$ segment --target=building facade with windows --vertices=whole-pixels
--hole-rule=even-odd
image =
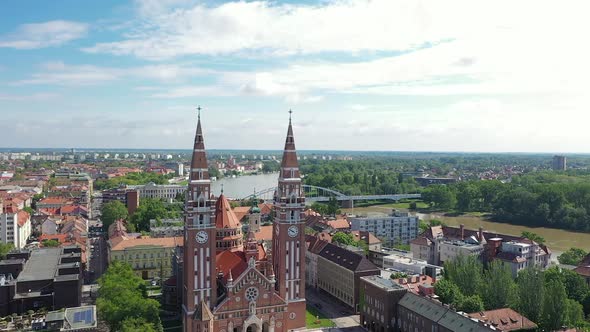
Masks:
[[[18,211],[10,211],[2,209],[2,203],[0,200],[0,242],[7,244],[12,244],[16,249],[24,248],[31,233],[31,218],[28,212],[22,210]]]
[[[398,244],[409,244],[411,240],[417,237],[419,228],[419,218],[416,216],[411,216],[408,212],[393,211],[391,215],[386,216],[366,217],[360,217],[350,218],[351,226],[351,231],[359,231],[370,232],[383,241],[385,245],[390,246]]]
[[[176,248],[183,245],[183,237],[170,237],[158,238],[144,237],[131,239],[121,236],[109,240],[109,254],[108,256],[109,262],[116,261],[121,261],[130,265],[136,274],[145,279],[151,279],[158,278],[165,280],[173,275],[173,267],[172,262]]]

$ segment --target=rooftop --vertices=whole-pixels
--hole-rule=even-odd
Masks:
[[[470,313],[469,316],[471,317],[490,324],[498,329],[502,331],[509,331],[533,329],[537,328],[537,325],[519,313],[509,308],[503,308],[499,309],[480,312]]]
[[[61,248],[42,248],[31,252],[31,256],[27,262],[23,270],[20,274],[17,279],[18,282],[38,280],[45,280],[54,279],[55,274],[61,255]]]
[[[373,276],[369,276],[361,277],[361,279],[377,287],[379,287],[385,290],[390,291],[401,290],[405,288],[403,287],[389,278],[384,278],[378,275],[371,275]]]
[[[142,248],[150,248],[159,247],[172,248],[183,245],[183,237],[164,237],[160,238],[144,237],[128,239],[123,239],[119,241],[120,237],[117,238],[110,240],[111,244],[111,250],[124,250],[130,248],[140,249]]]

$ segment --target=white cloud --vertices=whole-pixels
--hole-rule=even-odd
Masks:
[[[172,8],[165,10],[160,6],[149,11],[153,14],[138,21],[139,28],[120,41],[97,44],[85,50],[93,53],[131,54],[142,58],[160,59],[193,54],[234,54],[248,52],[271,55],[311,54],[329,51],[338,52],[393,51],[413,49],[428,43],[434,43],[464,34],[468,25],[492,23],[493,19],[487,15],[492,3],[481,7],[482,3],[474,4],[470,1],[453,1],[441,3],[440,1],[345,0],[331,0],[316,5],[284,4],[267,1],[234,1],[211,7],[201,4],[186,8]],[[140,9],[144,13],[147,8],[152,8],[151,1],[147,1],[147,7],[141,4]],[[471,15],[464,15],[471,11]]]
[[[42,71],[32,74],[30,78],[13,82],[13,85],[31,85],[38,84],[61,85],[88,85],[102,83],[127,78],[151,79],[166,82],[178,82],[190,77],[203,75],[212,72],[198,67],[170,64],[141,66],[125,68],[121,67],[104,67],[92,65],[69,65],[62,62],[48,62],[41,66]]]
[[[59,46],[69,42],[86,36],[88,29],[88,25],[84,23],[69,21],[58,20],[40,23],[24,24],[20,26],[14,32],[0,36],[0,47],[19,49],[35,49],[48,47]]]

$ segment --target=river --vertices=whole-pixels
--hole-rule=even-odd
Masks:
[[[239,176],[234,178],[230,177],[225,177],[212,183],[212,193],[217,196],[221,192],[221,188],[223,184],[224,193],[227,197],[235,199],[240,199],[252,194],[254,190],[258,191],[277,186],[278,177],[278,173],[268,173],[270,174],[249,175]]]

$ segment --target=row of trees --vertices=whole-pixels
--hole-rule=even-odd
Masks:
[[[332,161],[328,162],[314,161],[302,161],[300,167],[302,173],[306,175],[304,179],[305,184],[318,186],[333,189],[349,195],[378,194],[414,193],[418,191],[418,186],[412,178],[403,178],[400,174],[401,167],[395,167],[392,160],[384,159],[369,159],[367,160],[343,161]]]
[[[116,177],[108,179],[99,179],[95,181],[93,186],[95,190],[99,190],[110,189],[118,187],[122,184],[127,185],[140,185],[152,182],[156,184],[167,184],[169,179],[173,178],[174,174],[163,175],[151,172],[137,172],[135,173],[129,173],[124,176]]]
[[[159,301],[147,298],[147,287],[145,281],[136,275],[128,264],[117,261],[113,261],[106,272],[99,280],[100,289],[97,301],[97,307],[99,315],[108,325],[111,331],[132,332],[149,332],[164,331],[159,316]]]
[[[519,272],[518,277],[513,279],[510,267],[499,261],[494,261],[485,268],[477,258],[470,256],[461,256],[454,260],[445,264],[445,279],[438,281],[435,285],[435,291],[443,303],[452,304],[458,311],[473,312],[509,307],[516,310],[546,330],[554,330],[565,326],[590,327],[584,319],[585,315],[590,312],[590,289],[582,278],[574,272],[569,270],[561,270],[556,267],[543,271],[534,267],[530,267]]]
[[[577,171],[565,173],[539,172],[513,177],[512,181],[508,183],[503,183],[499,181],[469,181],[448,185],[435,185],[428,187],[422,191],[423,199],[433,208],[444,210],[491,212],[496,219],[513,223],[534,226],[543,226],[586,231],[590,231],[590,174]]]

